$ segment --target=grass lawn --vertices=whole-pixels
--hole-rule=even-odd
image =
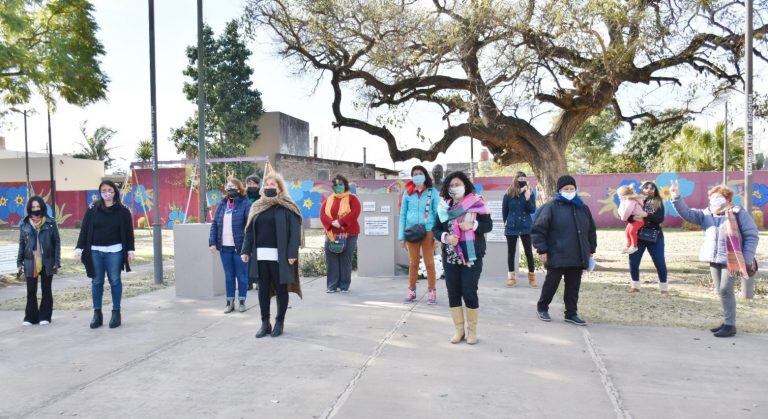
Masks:
[[[599,230],[598,235],[598,251],[595,257],[598,264],[596,271],[584,274],[579,303],[579,312],[591,322],[633,325],[644,325],[700,328],[716,326],[722,322],[722,311],[718,295],[712,291],[708,264],[698,262],[698,252],[703,240],[703,233],[670,229],[665,232],[666,259],[669,273],[670,294],[664,297],[659,293],[656,273],[648,254],[644,255],[641,267],[642,292],[629,294],[628,256],[619,254],[624,242],[623,230]],[[738,298],[737,325],[741,331],[768,333],[768,276],[764,262],[756,278],[756,296],[751,302]],[[757,256],[765,261],[768,255],[768,232],[761,232]]]

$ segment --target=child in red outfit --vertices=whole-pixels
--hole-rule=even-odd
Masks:
[[[627,239],[627,246],[621,253],[632,254],[638,250],[638,236],[639,230],[645,225],[643,220],[638,221],[638,218],[644,218],[648,215],[643,209],[644,196],[636,194],[632,185],[626,185],[618,188],[617,193],[620,199],[620,204],[618,210],[619,215],[622,220],[628,222],[625,230],[625,234]],[[629,221],[630,217],[633,217],[633,221]]]

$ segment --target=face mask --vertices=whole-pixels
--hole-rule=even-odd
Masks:
[[[264,188],[263,190],[264,196],[271,198],[276,197],[277,195],[277,189],[275,188]]]
[[[336,184],[338,185],[334,185],[333,189],[335,193],[340,194],[345,192],[345,186],[342,184]]]
[[[424,184],[426,179],[424,175],[414,175],[412,180],[415,185],[420,187],[421,186]]]
[[[519,188],[522,188],[526,186],[527,182],[525,181],[518,181],[517,184]]]
[[[39,210],[34,210],[30,211],[30,215],[34,217],[40,217],[42,214],[43,213],[41,209],[37,209]]]
[[[568,200],[573,200],[576,196],[576,192],[561,192],[561,195]]]
[[[102,191],[101,196],[104,201],[110,201],[113,199],[114,195],[114,193],[108,192],[103,192]]]
[[[238,189],[234,188],[227,188],[226,191],[227,196],[231,198],[232,198],[236,197],[239,193]]]
[[[718,210],[722,208],[726,203],[727,202],[725,198],[721,196],[717,196],[710,199],[709,202],[710,209],[714,210]]]
[[[258,187],[251,187],[247,188],[247,193],[249,197],[254,197],[258,195],[259,189]]]
[[[452,198],[457,199],[461,198],[463,197],[465,193],[465,189],[462,185],[458,187],[450,187],[449,190],[449,194]]]

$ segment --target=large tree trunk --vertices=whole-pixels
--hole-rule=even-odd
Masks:
[[[561,149],[550,142],[550,146],[539,149],[530,162],[539,185],[543,194],[542,199],[548,200],[554,197],[557,192],[556,186],[558,177],[568,173],[565,152],[565,148]]]

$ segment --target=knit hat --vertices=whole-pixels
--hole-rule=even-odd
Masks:
[[[258,175],[256,174],[252,174],[246,178],[246,183],[249,181],[253,181],[253,182],[258,184],[261,181]]]
[[[572,176],[568,175],[562,175],[557,181],[557,191],[559,191],[564,187],[568,185],[572,185],[576,188],[576,182],[574,178]]]

